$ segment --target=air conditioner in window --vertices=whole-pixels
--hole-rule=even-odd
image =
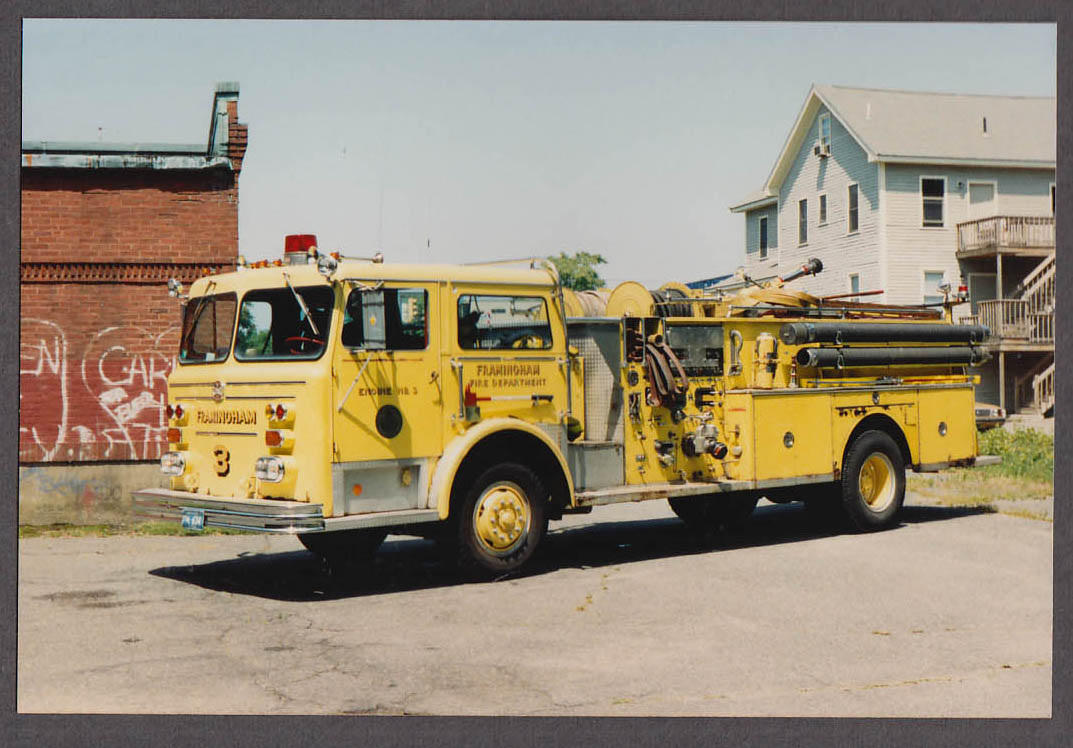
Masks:
[[[830,145],[828,144],[823,145],[817,144],[814,148],[813,153],[817,156],[824,158],[828,157],[831,152]]]

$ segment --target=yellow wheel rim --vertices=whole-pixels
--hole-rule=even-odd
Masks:
[[[858,485],[861,498],[871,511],[881,512],[888,508],[894,500],[896,489],[896,483],[893,465],[891,461],[885,454],[877,452],[870,455],[863,463],[858,476]]]
[[[531,513],[528,498],[520,487],[510,481],[501,481],[487,487],[477,501],[474,508],[473,521],[477,539],[485,550],[495,556],[505,556],[515,551],[523,542],[528,532],[531,521]]]

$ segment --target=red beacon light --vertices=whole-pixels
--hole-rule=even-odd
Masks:
[[[284,260],[282,264],[291,265],[301,265],[308,264],[310,256],[316,257],[317,238],[315,234],[295,234],[285,236]]]

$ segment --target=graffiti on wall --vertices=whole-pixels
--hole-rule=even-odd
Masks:
[[[166,378],[170,368],[177,328],[172,327],[156,335],[136,326],[115,326],[102,329],[84,342],[80,352],[73,349],[69,336],[57,321],[23,318],[21,328],[20,355],[20,461],[146,460],[159,457],[166,438]]]

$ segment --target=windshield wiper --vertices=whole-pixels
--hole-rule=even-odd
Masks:
[[[288,274],[284,272],[283,277],[287,286],[291,291],[302,310],[311,327],[314,334],[318,337],[321,335],[304,301],[291,284],[289,278]]]

